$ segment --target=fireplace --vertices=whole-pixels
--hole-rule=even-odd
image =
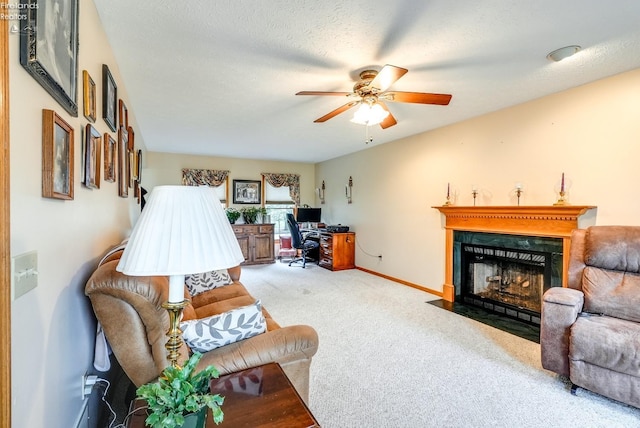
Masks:
[[[498,314],[536,325],[540,325],[541,297],[549,287],[562,285],[562,240],[557,238],[493,234],[456,231],[454,235],[454,283],[456,287],[455,301],[467,305],[473,305]]]
[[[491,314],[488,318],[501,320],[496,323],[502,326],[515,324],[511,320],[523,321],[535,330],[539,330],[541,303],[541,298],[545,291],[551,287],[566,286],[572,230],[592,225],[595,221],[595,206],[486,206],[482,207],[446,206],[435,206],[445,217],[445,274],[441,305],[445,308],[476,308],[458,312],[465,313],[480,311]]]

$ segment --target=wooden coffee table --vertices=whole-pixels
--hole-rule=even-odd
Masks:
[[[219,425],[214,424],[210,410],[207,416],[207,428],[219,427],[224,428],[234,428],[238,427],[255,428],[265,427],[298,428],[321,427],[318,423],[285,374],[279,364],[271,363],[265,365],[235,373],[222,376],[211,381],[211,391],[225,397],[222,409],[224,413],[224,421]],[[145,408],[134,412],[127,427],[132,428],[145,428],[144,421],[146,417]],[[131,405],[137,407],[144,406],[144,401],[137,400]]]

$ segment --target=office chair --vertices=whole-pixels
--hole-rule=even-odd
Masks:
[[[295,257],[289,262],[289,266],[296,262],[302,261],[302,267],[305,268],[306,264],[307,253],[311,250],[319,248],[319,243],[302,237],[299,227],[292,213],[287,213],[287,223],[292,239],[292,247],[301,251],[301,257]]]

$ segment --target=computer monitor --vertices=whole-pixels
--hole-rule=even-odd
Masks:
[[[297,213],[296,219],[298,223],[317,223],[321,222],[321,208],[298,208]]]

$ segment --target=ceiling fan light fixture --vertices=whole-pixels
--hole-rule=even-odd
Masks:
[[[546,58],[551,61],[557,62],[569,57],[580,51],[581,47],[577,45],[571,45],[569,46],[563,47],[555,50],[549,53]]]
[[[376,103],[371,105],[363,102],[355,113],[350,122],[363,125],[371,126],[379,124],[389,115],[389,111],[385,110],[380,104]]]

